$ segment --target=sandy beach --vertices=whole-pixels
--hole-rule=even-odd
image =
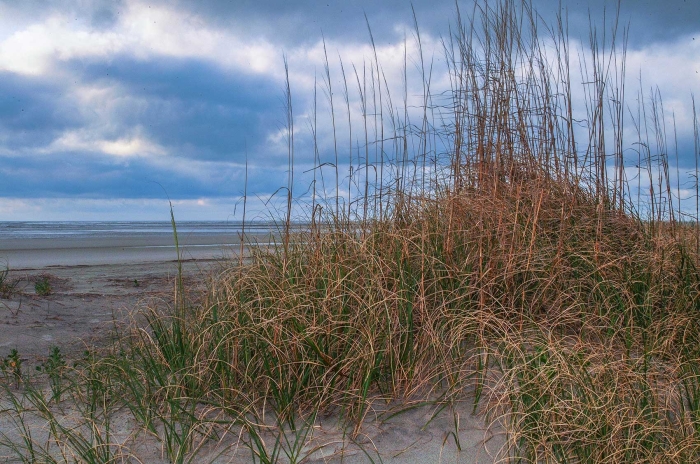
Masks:
[[[175,278],[178,269],[176,261],[151,262],[142,263],[78,265],[72,266],[51,266],[12,270],[8,277],[16,288],[9,298],[0,299],[0,354],[16,348],[30,363],[45,356],[53,346],[59,346],[63,352],[71,354],[79,353],[90,344],[100,344],[100,338],[106,336],[115,321],[122,323],[141,305],[156,298],[168,302],[173,299]],[[215,264],[216,260],[183,261],[184,276],[189,284],[196,286],[202,283],[209,268]],[[51,294],[44,296],[36,295],[34,283],[45,278],[51,286]]]
[[[77,224],[73,225],[18,225],[23,229],[9,234],[6,226],[0,236],[0,267],[9,269],[7,280],[15,289],[5,298],[0,300],[0,353],[14,348],[24,356],[31,358],[46,355],[52,346],[59,346],[64,351],[75,351],[104,334],[114,321],[123,322],[139,305],[155,298],[167,301],[173,297],[174,276],[178,274],[177,253],[172,233],[167,223],[144,226],[139,224]],[[234,231],[211,227],[201,232],[183,227],[184,231],[178,234],[179,248],[185,277],[195,287],[203,282],[207,271],[217,262],[232,256],[239,251],[239,235]],[[34,284],[43,278],[50,284],[51,292],[47,295],[37,295]],[[252,236],[255,241],[270,240],[267,235]]]
[[[23,361],[30,369],[45,360],[52,347],[58,346],[68,359],[78,359],[87,347],[106,345],[114,324],[126,324],[138,308],[156,301],[163,305],[173,301],[177,266],[174,249],[166,237],[146,237],[126,239],[95,239],[87,242],[68,237],[59,239],[34,239],[29,247],[22,240],[2,242],[1,256],[10,264],[9,280],[16,287],[8,297],[0,299],[0,356],[6,356],[13,348],[18,351]],[[471,414],[471,401],[434,415],[436,407],[423,407],[392,417],[379,411],[368,415],[361,433],[353,443],[336,425],[338,420],[332,416],[322,418],[314,427],[309,437],[305,463],[359,463],[372,462],[399,463],[491,463],[504,442],[503,437],[487,427],[482,418]],[[220,237],[191,237],[183,241],[183,275],[189,289],[202,288],[207,275],[222,265],[222,258],[233,255],[235,246],[223,247],[217,242]],[[122,413],[114,422],[115,437],[121,433],[141,462],[167,462],[162,453],[162,444],[147,434],[133,435],[134,419]],[[198,453],[197,462],[252,462],[251,451],[240,443],[235,433],[222,442],[205,445]],[[45,278],[51,286],[50,295],[38,295],[33,284]],[[10,426],[6,419],[0,419],[0,428],[5,429]],[[459,437],[460,451],[455,440],[455,430]]]

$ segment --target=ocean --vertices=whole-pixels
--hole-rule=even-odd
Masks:
[[[0,222],[0,248],[2,240],[13,239],[28,239],[66,237],[113,237],[137,235],[164,235],[173,236],[172,223],[163,221],[159,222],[105,221],[47,221],[21,222]],[[222,237],[233,235],[237,237],[243,231],[243,224],[238,221],[186,221],[176,223],[178,234],[191,235],[218,235]],[[245,224],[246,233],[263,233],[271,230],[271,224],[267,223],[258,222]]]
[[[8,266],[13,268],[30,269],[58,266],[109,264],[124,264],[177,259],[172,225],[168,222],[133,222],[123,221],[87,222],[77,221],[49,222],[37,221],[33,222],[0,222],[0,267]],[[243,226],[242,222],[227,222],[183,221],[176,224],[178,241],[182,259],[217,259],[235,254],[239,248]],[[247,223],[245,227],[246,238],[254,237],[257,242],[269,243],[274,227],[268,223]]]

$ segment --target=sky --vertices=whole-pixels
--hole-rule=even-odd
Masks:
[[[169,220],[169,200],[179,220],[225,220],[242,218],[242,196],[247,193],[250,217],[261,219],[274,214],[274,200],[288,181],[287,106],[284,77],[289,74],[294,122],[296,175],[295,196],[302,197],[308,192],[315,156],[325,161],[332,146],[329,111],[321,112],[317,127],[320,153],[315,155],[309,144],[313,135],[310,127],[315,87],[320,101],[328,97],[314,84],[324,77],[324,44],[335,75],[333,82],[339,89],[338,65],[341,58],[348,74],[366,72],[373,59],[368,24],[387,80],[401,86],[406,45],[411,73],[417,66],[413,11],[419,25],[424,54],[439,64],[442,51],[440,39],[447,36],[456,12],[454,0],[317,1],[313,0],[25,0],[21,2],[0,0],[0,220]],[[700,98],[700,4],[697,0],[622,0],[620,21],[630,25],[627,59],[628,79],[646,90],[658,85],[666,111],[677,120],[681,168],[693,163],[691,93]],[[584,44],[588,39],[590,17],[597,23],[612,18],[616,3],[602,0],[532,0],[545,21],[552,21],[560,8],[568,14],[571,41]],[[435,90],[448,82],[436,64]],[[473,0],[458,1],[461,11],[473,9]]]

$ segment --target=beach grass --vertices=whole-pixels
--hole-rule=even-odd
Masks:
[[[34,282],[34,287],[35,291],[38,296],[47,296],[51,294],[53,290],[48,276],[42,276]]]
[[[0,298],[5,299],[9,298],[16,290],[19,281],[15,278],[12,279],[9,266],[5,265],[4,269],[0,269]]]
[[[423,79],[419,110],[409,109],[408,84],[403,95],[391,95],[376,53],[365,66],[373,71],[342,75],[345,108],[335,108],[330,64],[325,69],[326,108],[333,120],[332,196],[322,194],[320,147],[314,146],[319,174],[300,225],[294,221],[294,119],[290,86],[286,85],[290,175],[277,245],[252,247],[212,275],[204,292],[194,293],[178,277],[173,304],[150,305],[128,326],[117,327],[114,345],[93,350],[71,367],[54,351],[43,370],[45,382],[5,370],[3,414],[12,418],[15,432],[0,432],[0,447],[22,462],[48,461],[114,462],[137,457],[139,436],[159,442],[165,461],[181,463],[224,456],[235,447],[245,447],[254,462],[298,462],[315,457],[323,446],[312,441],[318,418],[330,414],[350,444],[379,409],[467,403],[506,439],[498,457],[501,462],[696,462],[700,457],[700,254],[698,218],[682,208],[671,179],[660,97],[651,96],[652,112],[629,110],[624,99],[625,31],[614,26],[607,44],[592,29],[590,49],[579,53],[585,83],[585,140],[576,124],[570,44],[564,17],[546,29],[525,1],[482,2],[469,16],[457,12],[451,35],[443,43],[451,85],[449,96],[430,94],[431,74],[423,57],[417,20],[418,68]],[[622,155],[630,130],[640,150],[639,176],[629,180]],[[353,116],[346,78],[357,80],[360,114]],[[134,426],[129,432],[111,430],[114,418],[125,414]],[[632,191],[645,175],[650,178],[643,202]],[[31,415],[49,424],[39,435],[29,427]],[[337,169],[347,155],[351,168],[345,181]],[[452,438],[460,448],[457,415]],[[316,141],[316,102],[311,128]]]

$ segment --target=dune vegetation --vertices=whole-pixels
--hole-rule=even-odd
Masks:
[[[408,105],[415,95],[391,93],[376,52],[362,68],[344,67],[339,90],[329,64],[322,75],[310,125],[314,140],[321,140],[316,118],[332,118],[331,153],[314,146],[317,170],[306,198],[294,198],[295,153],[291,88],[286,90],[290,173],[276,246],[249,246],[212,276],[202,294],[178,284],[175,304],[148,307],[130,327],[117,327],[113,346],[97,348],[73,366],[56,353],[37,375],[22,374],[5,361],[3,415],[14,418],[15,432],[0,431],[0,447],[19,461],[121,461],[137,454],[129,445],[141,434],[159,441],[169,462],[193,461],[200,450],[232,433],[256,462],[299,462],[313,452],[305,443],[319,414],[332,414],[351,440],[377,405],[452,405],[465,402],[506,437],[502,462],[697,462],[700,458],[700,239],[697,214],[682,207],[670,166],[678,164],[659,95],[638,93],[634,108],[625,99],[625,29],[614,24],[605,33],[592,27],[589,49],[572,51],[565,18],[546,26],[524,2],[504,0],[457,13],[443,42],[451,89],[448,93],[433,94],[431,65],[421,50],[419,27],[413,32],[420,54],[412,60],[423,79],[419,107]],[[128,413],[136,429],[126,440],[110,429],[111,416]],[[41,441],[27,424],[31,414],[47,422]]]

